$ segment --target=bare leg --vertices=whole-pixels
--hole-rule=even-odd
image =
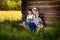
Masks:
[[[36,29],[37,32],[36,33],[37,35],[40,29],[38,26]]]
[[[37,27],[37,29],[35,30],[37,30],[36,34],[38,34],[39,30],[43,30],[43,26],[41,27]]]
[[[24,27],[25,29],[29,29],[30,28],[26,25],[24,24],[26,23],[21,23],[23,24],[18,24]]]

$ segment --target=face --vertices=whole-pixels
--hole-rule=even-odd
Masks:
[[[39,13],[37,11],[35,15],[37,16],[35,17],[39,17]]]
[[[32,10],[33,14],[36,14],[36,11],[34,9]]]
[[[33,13],[30,11],[28,11],[28,14],[31,15]]]

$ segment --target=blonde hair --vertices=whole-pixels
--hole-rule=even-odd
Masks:
[[[34,8],[31,10],[38,11],[38,9],[36,8]]]
[[[36,19],[36,16],[40,17],[40,15],[39,11],[36,11],[35,17]]]
[[[38,9],[36,8],[31,9],[33,10],[37,13],[35,13],[35,18],[37,14],[38,15],[39,15],[40,18],[40,14]]]

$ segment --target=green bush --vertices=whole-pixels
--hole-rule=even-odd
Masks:
[[[21,10],[21,5],[22,1],[20,0],[0,0],[0,10]]]

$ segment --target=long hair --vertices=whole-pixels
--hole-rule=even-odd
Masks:
[[[46,28],[46,24],[44,18],[43,13],[40,12],[42,11],[37,8],[36,12],[39,14],[39,18],[41,18],[43,22],[43,24]],[[36,15],[35,14],[35,16],[36,16]]]
[[[37,14],[39,18],[41,17],[39,11],[37,10],[34,11],[36,12],[35,16],[35,18]]]
[[[46,27],[46,25],[45,20],[43,15],[45,14],[41,11],[43,10],[41,10],[38,8],[37,8],[39,12],[39,17],[42,19],[44,27]]]

